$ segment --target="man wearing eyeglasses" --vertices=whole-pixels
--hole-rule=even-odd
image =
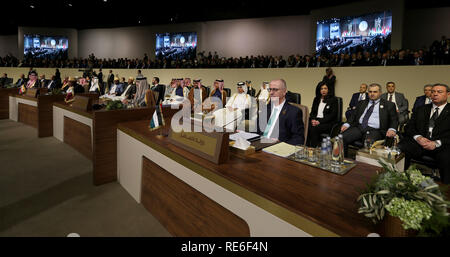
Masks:
[[[302,118],[302,111],[298,108],[287,103],[286,98],[287,87],[285,80],[281,79],[271,80],[268,89],[270,93],[271,103],[267,105],[267,110],[260,111],[258,119],[258,132],[261,134],[262,138],[271,139],[274,141],[279,141],[294,145],[304,144],[305,139],[304,136],[304,126]]]
[[[441,181],[446,184],[450,184],[450,121],[450,105],[446,102],[450,96],[450,91],[448,86],[444,84],[436,84],[432,86],[431,95],[432,103],[418,107],[412,115],[405,128],[405,136],[401,141],[399,145],[401,151],[405,153],[405,168],[408,168],[411,158],[419,159],[423,156],[428,156],[432,157],[437,161],[437,165],[439,169]]]

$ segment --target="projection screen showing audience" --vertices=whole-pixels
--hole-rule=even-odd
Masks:
[[[381,51],[383,52],[390,49],[390,44],[392,28],[392,11],[385,11],[376,13],[362,15],[357,17],[343,17],[317,21],[316,54],[321,56],[332,54],[350,54],[362,51],[374,52]]]

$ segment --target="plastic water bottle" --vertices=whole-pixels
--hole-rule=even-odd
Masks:
[[[367,150],[369,151],[371,147],[371,140],[369,136],[370,135],[369,131],[367,131],[366,136],[364,141],[364,145],[366,149]]]
[[[328,153],[326,141],[323,141],[321,145],[321,150],[320,157],[319,162],[320,160],[320,167],[323,168],[327,168],[327,159]]]
[[[339,159],[339,163],[342,164],[344,163],[344,150],[343,135],[341,134],[338,135],[339,141],[340,155]]]
[[[332,149],[331,138],[328,136],[326,139],[327,146],[327,150],[330,155],[331,155]]]

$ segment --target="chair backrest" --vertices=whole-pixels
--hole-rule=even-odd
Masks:
[[[210,95],[210,87],[205,87],[207,97],[208,96]]]
[[[293,92],[289,91],[286,94],[286,100],[290,103],[302,104],[301,103],[301,95],[298,93]]]
[[[157,91],[153,91],[155,101],[157,105],[159,104],[158,100],[159,100],[158,96],[159,98],[159,92]]]
[[[231,97],[231,89],[229,88],[224,88],[224,89],[227,93],[227,97]]]
[[[308,107],[303,105],[294,103],[289,103],[294,106],[302,110],[302,118],[304,126],[304,143],[306,143],[308,133],[309,121],[309,112]]]
[[[337,113],[338,117],[337,118],[337,122],[340,123],[342,122],[343,108],[343,101],[342,97],[336,97],[337,99],[338,105],[338,109]]]
[[[154,96],[154,92],[150,89],[147,89],[145,94],[145,98],[147,107],[155,106],[156,105],[156,101]]]

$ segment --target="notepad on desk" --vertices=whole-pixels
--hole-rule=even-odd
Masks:
[[[230,140],[234,141],[238,139],[237,138],[241,137],[245,139],[246,140],[253,141],[251,140],[257,139],[261,136],[260,135],[255,133],[251,133],[243,131],[239,131],[239,132],[232,134],[230,134],[229,139]]]
[[[295,146],[282,142],[278,143],[269,147],[264,148],[262,151],[272,154],[282,157],[286,158],[294,153],[295,153]]]

